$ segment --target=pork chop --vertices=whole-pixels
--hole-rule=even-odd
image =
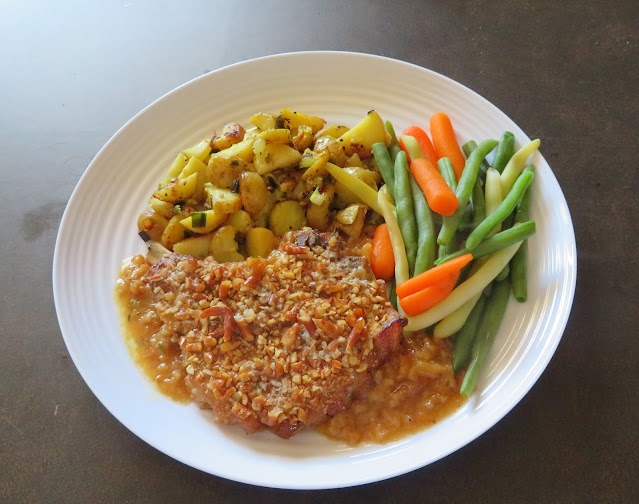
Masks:
[[[211,409],[217,422],[227,424],[240,424],[248,434],[267,428],[282,438],[288,438],[303,428],[315,425],[349,406],[352,400],[370,386],[372,373],[398,348],[402,331],[408,320],[397,313],[386,298],[384,281],[376,280],[365,257],[344,253],[344,243],[335,235],[304,230],[289,234],[286,240],[265,259],[251,258],[242,262],[221,264],[210,258],[201,260],[173,253],[151,267],[143,280],[148,283],[154,298],[154,309],[179,343],[187,373],[186,383],[194,400]]]

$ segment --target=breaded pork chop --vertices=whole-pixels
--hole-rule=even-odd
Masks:
[[[402,329],[408,321],[396,312],[386,298],[383,281],[376,281],[366,258],[344,254],[344,245],[335,235],[308,231],[293,232],[267,259],[251,258],[243,262],[221,264],[210,258],[201,261],[189,256],[172,254],[151,267],[145,276],[155,299],[154,308],[164,323],[178,338],[187,372],[186,383],[194,399],[212,410],[216,421],[227,424],[239,424],[249,433],[268,428],[280,437],[288,438],[303,428],[317,424],[349,406],[354,397],[368,388],[373,370],[380,366],[399,345]]]

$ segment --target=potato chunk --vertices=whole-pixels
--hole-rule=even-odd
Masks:
[[[248,254],[253,257],[267,257],[273,249],[274,250],[280,242],[270,229],[262,228],[253,228],[248,230],[246,237],[246,245]]]
[[[361,121],[352,128],[343,134],[338,140],[343,147],[347,157],[357,153],[361,159],[372,157],[372,144],[379,142],[384,142],[389,145],[390,139],[381,118],[378,113],[374,111],[370,111]]]
[[[306,224],[306,220],[304,208],[296,201],[288,200],[277,203],[271,212],[269,219],[269,227],[276,235],[281,236],[287,232],[293,230],[301,229]]]

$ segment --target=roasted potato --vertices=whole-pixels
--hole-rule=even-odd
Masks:
[[[163,186],[154,193],[153,196],[163,201],[174,203],[185,200],[193,195],[197,187],[198,177],[197,173],[194,173],[182,179],[174,179],[168,184]]]
[[[155,241],[160,241],[163,233],[169,221],[168,219],[154,211],[146,211],[139,215],[137,223],[138,231],[146,233],[149,239]]]
[[[248,231],[246,235],[246,245],[248,254],[253,257],[267,257],[273,249],[274,250],[280,242],[270,229],[257,227],[259,228],[253,228]]]
[[[231,190],[217,187],[209,183],[205,184],[206,200],[207,206],[214,210],[216,213],[229,214],[242,209],[242,202],[240,194],[232,192]]]
[[[360,167],[345,167],[344,170],[358,178],[377,191],[381,178],[379,172]],[[336,186],[336,207],[341,208],[356,203],[361,203],[361,200],[348,188],[343,184],[337,181]]]
[[[187,217],[180,220],[180,224],[191,231],[200,234],[206,234],[218,227],[226,220],[228,214],[211,210],[203,210],[205,211],[194,212]]]
[[[351,240],[359,238],[364,225],[367,206],[354,204],[344,209],[339,212],[336,217],[336,228],[347,234]]]
[[[372,144],[379,142],[385,142],[387,146],[390,144],[390,137],[386,131],[384,124],[378,113],[372,110],[355,126],[340,136],[338,141],[343,148],[347,156],[351,156],[356,153],[363,159],[368,158],[372,156]]]
[[[161,244],[166,248],[172,251],[174,244],[184,239],[185,235],[188,231],[181,223],[180,221],[184,219],[184,215],[176,215],[168,221],[160,240]]]
[[[214,134],[210,142],[210,147],[215,151],[222,151],[241,142],[244,138],[245,132],[244,128],[238,123],[231,122],[226,124],[223,129],[221,134]]]
[[[325,121],[318,117],[311,116],[289,109],[283,108],[281,111],[281,117],[283,118],[285,127],[292,130],[304,125],[311,127],[313,133],[315,133],[324,127]]]
[[[243,207],[251,216],[258,214],[264,207],[267,201],[269,192],[262,176],[254,172],[244,172],[241,176],[239,184],[240,190],[240,196]]]
[[[184,154],[190,159],[195,157],[201,161],[204,161],[211,151],[210,140],[204,140],[190,148],[181,152]]]
[[[173,251],[180,254],[190,255],[202,259],[206,258],[209,254],[209,251],[211,239],[211,235],[210,234],[188,238],[178,242],[173,245]]]
[[[197,181],[195,190],[191,197],[201,203],[204,199],[205,193],[206,171],[207,167],[198,157],[194,156],[189,159],[189,161],[179,175],[177,179],[184,179],[193,174],[197,174]]]
[[[323,231],[327,228],[330,218],[330,209],[335,193],[335,186],[332,184],[328,184],[321,190],[323,191],[316,190],[320,197],[316,196],[315,192],[311,197],[311,204],[309,204],[306,210],[306,214],[307,224],[312,227]]]
[[[287,200],[278,203],[274,206],[269,218],[269,227],[275,235],[282,236],[288,231],[300,229],[306,224],[306,220],[304,208],[296,201]]]
[[[231,214],[226,221],[226,225],[232,226],[237,232],[243,235],[247,233],[251,229],[256,225],[251,218],[248,212],[244,210],[240,210]]]
[[[249,120],[249,122],[261,130],[276,129],[276,119],[274,115],[263,113],[259,113],[252,116]]]
[[[235,229],[231,226],[223,226],[213,234],[210,244],[209,251],[218,262],[232,262],[244,260],[244,256],[237,251],[239,246],[235,239]]]

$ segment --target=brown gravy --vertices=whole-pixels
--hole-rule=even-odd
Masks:
[[[465,400],[459,393],[462,376],[453,374],[450,341],[421,336],[404,339],[401,350],[373,374],[374,384],[365,397],[356,399],[350,408],[338,414],[317,428],[320,433],[351,445],[367,442],[386,443],[425,429],[449,415],[461,406]],[[178,343],[155,315],[150,297],[142,292],[140,279],[149,267],[141,256],[136,256],[123,264],[116,286],[115,299],[120,312],[122,333],[131,354],[136,363],[163,394],[178,402],[190,402],[190,396],[184,382],[186,374]]]

